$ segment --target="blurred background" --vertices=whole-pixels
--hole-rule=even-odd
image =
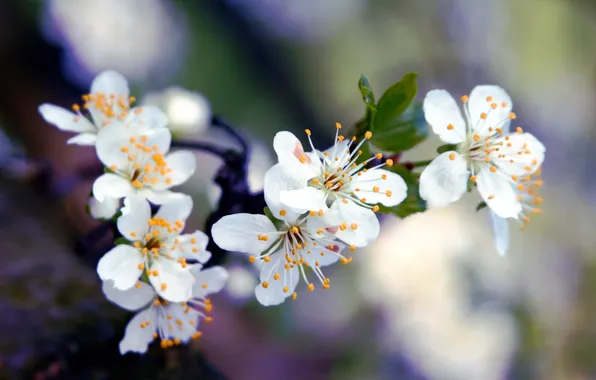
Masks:
[[[585,0],[175,0],[1,0],[0,5],[0,287],[0,378],[38,379],[199,378],[317,380],[403,379],[407,380],[596,379],[596,262],[594,150],[596,135],[596,3]],[[223,293],[214,298],[214,322],[202,328],[206,334],[187,351],[158,356],[158,371],[135,378],[133,368],[150,365],[133,354],[120,359],[117,346],[127,314],[104,300],[92,258],[74,242],[97,226],[84,211],[93,176],[80,174],[98,166],[93,149],[64,145],[68,135],[43,122],[36,109],[44,101],[68,107],[86,93],[94,76],[103,69],[116,69],[129,79],[133,93],[141,103],[159,104],[169,116],[176,135],[232,147],[235,141],[208,126],[211,114],[222,115],[253,144],[249,175],[251,190],[260,191],[265,171],[275,162],[271,142],[276,131],[312,129],[318,146],[332,143],[335,121],[350,126],[365,113],[357,86],[360,73],[367,75],[377,95],[409,71],[419,72],[419,101],[429,89],[444,88],[456,96],[467,94],[476,84],[499,84],[511,94],[520,125],[543,141],[548,151],[543,171],[544,214],[535,217],[523,233],[512,224],[511,250],[505,259],[495,252],[487,210],[474,211],[479,200],[473,193],[451,207],[417,214],[405,219],[385,217],[377,244],[356,252],[352,263],[327,269],[333,283],[329,290],[301,291],[297,300],[269,309],[256,304],[253,294],[257,272],[244,257],[232,255],[225,260],[231,277]],[[200,228],[217,203],[221,191],[211,181],[221,162],[216,158],[198,153],[198,171],[183,189],[195,197],[194,226]],[[441,141],[433,135],[405,156],[412,160],[431,159]]]

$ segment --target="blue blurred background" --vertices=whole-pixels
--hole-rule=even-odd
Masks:
[[[96,165],[93,150],[63,145],[68,136],[43,123],[36,110],[41,101],[68,106],[86,92],[93,77],[104,68],[120,71],[129,81],[139,102],[160,105],[167,112],[176,135],[234,147],[234,140],[208,126],[210,114],[222,115],[253,143],[249,182],[254,191],[260,190],[265,171],[275,162],[270,143],[278,130],[313,130],[321,146],[332,142],[335,121],[349,126],[362,117],[364,111],[356,83],[363,72],[378,93],[410,71],[419,72],[419,101],[429,89],[444,88],[456,96],[467,94],[476,84],[498,84],[510,92],[521,127],[537,136],[548,149],[543,171],[544,214],[535,217],[524,233],[514,228],[509,256],[502,259],[494,250],[487,211],[474,212],[479,199],[471,196],[452,206],[403,219],[384,218],[381,236],[375,245],[356,252],[352,264],[330,268],[331,289],[301,293],[297,300],[267,309],[256,304],[253,294],[257,273],[244,257],[229,256],[230,281],[222,295],[215,298],[214,323],[204,327],[204,337],[192,346],[228,379],[325,379],[336,380],[382,379],[477,380],[522,379],[596,379],[596,263],[594,147],[596,143],[596,3],[585,0],[430,0],[410,1],[372,0],[5,0],[0,2],[0,130],[7,134],[0,139],[0,311],[0,375],[10,379],[25,368],[36,379],[58,378],[69,361],[52,353],[58,343],[67,351],[68,337],[83,328],[103,328],[118,339],[123,330],[111,331],[110,321],[125,314],[104,301],[93,267],[74,253],[73,241],[95,227],[83,209],[92,182],[79,181],[59,198],[40,192],[39,168],[22,157],[45,163],[53,170],[41,182],[62,183],[81,168]],[[198,171],[183,189],[195,197],[194,225],[200,227],[219,199],[219,189],[210,181],[220,165],[219,159],[198,153]],[[408,160],[430,160],[441,141],[433,136],[405,155]],[[119,374],[107,371],[95,378],[121,378]],[[167,357],[163,366],[180,365],[175,358]]]

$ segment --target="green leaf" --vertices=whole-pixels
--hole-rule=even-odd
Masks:
[[[479,203],[476,209],[476,211],[479,211],[483,209],[488,206],[487,205],[485,201]]]
[[[419,187],[418,180],[421,174],[410,171],[402,165],[395,165],[391,167],[384,167],[384,168],[401,176],[404,180],[408,188],[407,191],[407,197],[403,202],[396,206],[390,207],[386,207],[379,204],[380,208],[378,212],[386,214],[392,214],[402,218],[418,212],[426,211],[426,205],[419,194]]]
[[[417,86],[416,81],[417,73],[408,73],[401,80],[387,89],[380,99],[377,105],[377,111],[374,117],[372,132],[381,132],[385,130],[390,129],[399,116],[403,114],[414,98],[417,92]]]
[[[364,102],[367,106],[367,110],[372,112],[376,112],[375,100],[374,96],[373,91],[367,78],[362,74],[358,82],[358,86],[359,88]]]
[[[412,148],[424,140],[428,135],[428,127],[425,118],[422,106],[421,104],[411,104],[402,115],[398,117],[389,124],[387,124],[385,129],[378,129],[376,122],[371,141],[372,144],[382,150],[398,153],[408,150]],[[372,117],[375,121],[378,113]]]
[[[453,151],[457,150],[457,144],[446,144],[439,146],[437,149],[437,153],[441,154],[449,151]]]
[[[124,245],[122,244],[130,245],[130,241],[123,237],[120,237],[116,239],[114,243],[116,245]]]

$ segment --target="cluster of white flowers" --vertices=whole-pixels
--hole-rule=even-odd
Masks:
[[[538,194],[538,190],[542,185],[541,168],[545,155],[545,146],[531,134],[524,132],[521,127],[517,127],[515,132],[510,132],[511,121],[516,119],[516,115],[512,112],[512,102],[509,96],[502,88],[492,85],[482,85],[474,88],[469,96],[465,95],[461,97],[463,104],[463,115],[454,98],[446,90],[434,90],[429,92],[424,99],[424,110],[427,122],[438,136],[446,143],[457,145],[457,150],[444,152],[433,160],[424,170],[420,178],[420,193],[430,206],[445,206],[461,198],[468,188],[469,183],[475,184],[486,205],[490,208],[495,232],[496,246],[501,254],[505,254],[508,247],[509,236],[506,219],[512,218],[522,223],[522,230],[530,220],[530,215],[543,212],[538,206],[543,200]]]
[[[222,289],[229,275],[223,267],[202,268],[212,255],[206,249],[209,237],[200,231],[180,235],[194,203],[188,195],[172,192],[171,188],[185,182],[195,172],[196,160],[193,152],[181,151],[168,153],[172,139],[166,115],[155,106],[131,107],[135,99],[129,96],[128,84],[123,76],[113,71],[99,73],[92,84],[90,93],[82,97],[83,105],[73,105],[72,111],[48,104],[41,105],[38,110],[44,119],[62,130],[79,133],[67,142],[71,144],[95,146],[98,157],[107,171],[93,183],[93,195],[89,203],[91,216],[108,219],[116,215],[122,201],[121,215],[115,220],[123,239],[100,259],[96,270],[103,283],[103,291],[110,301],[127,310],[138,312],[129,323],[120,345],[120,353],[133,352],[144,353],[153,340],[159,338],[164,348],[198,338],[202,334],[197,328],[201,319],[208,323],[212,318],[207,314],[214,308],[207,296]],[[150,202],[161,207],[153,216]]]
[[[67,143],[94,146],[106,172],[95,181],[89,207],[92,216],[105,219],[114,218],[122,238],[116,241],[116,246],[102,257],[97,267],[107,298],[124,309],[138,312],[129,323],[120,346],[120,352],[145,352],[150,342],[159,337],[163,348],[186,342],[201,335],[196,326],[200,319],[211,320],[207,314],[213,307],[207,295],[222,290],[229,273],[222,267],[202,269],[212,254],[206,250],[209,239],[202,231],[181,235],[193,205],[191,197],[169,190],[185,182],[195,171],[195,155],[188,151],[169,152],[172,136],[166,115],[156,106],[133,107],[126,80],[117,72],[105,71],[93,81],[90,94],[83,96],[83,104],[72,106],[73,112],[48,104],[40,105],[39,110],[45,120],[62,130],[80,133]],[[373,243],[379,235],[380,225],[375,213],[386,207],[398,206],[408,195],[405,180],[390,169],[394,163],[379,153],[364,158],[363,147],[373,135],[368,130],[361,139],[340,135],[341,125],[337,122],[334,146],[325,151],[317,150],[312,143],[310,130],[305,130],[310,148],[308,153],[297,137],[287,131],[277,132],[273,144],[279,161],[266,172],[263,191],[267,207],[263,214],[234,214],[225,216],[213,225],[211,232],[215,242],[221,249],[247,253],[250,261],[260,265],[260,280],[255,289],[256,299],[265,306],[276,305],[297,297],[296,290],[301,277],[310,292],[318,285],[329,289],[330,281],[321,268],[339,262],[346,264],[353,260],[348,253]],[[511,120],[515,120],[509,96],[498,86],[477,86],[469,96],[463,96],[463,115],[452,97],[444,90],[429,91],[423,103],[427,121],[442,140],[456,148],[441,154],[426,167],[420,177],[420,194],[430,207],[445,206],[459,199],[475,184],[493,216],[498,249],[504,254],[508,244],[508,230],[505,220],[511,218],[527,224],[530,214],[542,212],[535,206],[543,201],[536,193],[542,184],[540,172],[546,149],[535,137],[517,128],[515,133],[509,133]],[[161,206],[153,216],[151,204]]]
[[[307,284],[308,290],[313,291],[316,284],[307,280],[307,270],[311,270],[322,287],[326,289],[330,286],[330,279],[325,276],[321,268],[339,261],[345,264],[352,260],[343,252],[366,246],[376,240],[380,227],[375,212],[379,211],[379,205],[394,206],[402,202],[407,196],[407,186],[400,176],[382,167],[394,165],[390,159],[368,169],[367,164],[374,160],[381,162],[382,156],[378,154],[360,161],[362,153],[360,146],[373,135],[368,131],[363,139],[356,144],[356,139],[346,139],[338,133],[342,126],[338,123],[334,146],[323,152],[314,147],[310,138],[311,132],[307,130],[311,151],[306,153],[301,143],[292,133],[285,131],[279,132],[274,139],[274,146],[279,162],[266,173],[264,183],[264,197],[273,218],[264,215],[238,214],[225,216],[212,227],[213,240],[223,249],[244,252],[250,255],[250,261],[261,261],[260,283],[255,290],[256,299],[265,306],[281,304],[289,297],[296,298],[297,294],[295,290],[301,276]]]

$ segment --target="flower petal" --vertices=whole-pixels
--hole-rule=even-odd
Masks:
[[[162,110],[155,106],[149,105],[144,105],[141,107],[136,107],[130,110],[123,122],[128,126],[134,128],[147,129],[166,128],[169,122],[167,115]]]
[[[224,268],[220,266],[216,266],[201,270],[201,267],[197,265],[192,267],[191,272],[195,278],[195,282],[193,286],[192,296],[200,298],[221,291],[225,285],[228,279],[228,271]]]
[[[185,258],[191,260],[195,260],[201,263],[206,263],[212,256],[210,252],[206,250],[209,240],[206,234],[198,230],[193,233],[179,236],[176,238],[177,242],[173,244],[173,248],[170,252],[174,258]]]
[[[129,89],[127,81],[120,73],[110,70],[106,70],[97,75],[92,82],[90,91],[92,94],[101,93],[108,97],[112,94],[118,96],[116,97],[124,96],[124,101],[126,105],[128,105],[129,97]]]
[[[67,144],[71,144],[83,146],[94,146],[96,142],[97,138],[97,136],[95,132],[88,132],[86,133],[81,133],[67,140]]]
[[[445,152],[434,159],[423,171],[420,178],[420,196],[427,201],[429,207],[443,207],[459,199],[466,192],[469,175],[466,160],[460,155],[454,152]]]
[[[300,213],[303,213],[307,211],[313,210],[317,211],[326,208],[326,195],[324,191],[311,187],[307,187],[299,190],[281,191],[279,196],[284,205],[291,209]]]
[[[155,216],[155,217],[164,219],[172,224],[173,224],[177,221],[184,223],[189,216],[192,210],[193,206],[193,202],[192,197],[186,195],[182,195],[177,197],[170,202],[162,205],[159,209]]]
[[[103,202],[100,202],[93,196],[88,199],[89,212],[92,218],[97,219],[109,219],[113,217],[119,209],[120,205],[120,200],[117,198],[110,198],[108,197],[103,200]]]
[[[423,107],[426,120],[436,134],[446,143],[455,144],[463,142],[466,132],[466,125],[456,101],[446,90],[433,90],[428,92],[424,100]]]
[[[134,190],[130,182],[122,177],[112,173],[106,173],[99,177],[93,184],[93,195],[99,202],[103,202],[107,198],[111,198],[120,199],[132,194]]]
[[[261,253],[271,246],[275,241],[278,235],[277,230],[271,221],[264,215],[242,214],[226,215],[213,225],[212,230],[212,236],[215,243],[221,248],[230,251],[234,251],[257,255]],[[268,240],[259,239],[259,236],[267,236]]]
[[[177,186],[187,181],[194,173],[196,169],[196,156],[191,151],[177,151],[166,156],[165,159],[168,168],[172,170],[167,174],[166,178],[170,178],[169,183],[164,182],[160,182],[153,188],[160,190]]]
[[[150,281],[158,294],[163,298],[172,302],[183,302],[190,299],[193,285],[195,280],[188,267],[183,268],[181,264],[172,260],[163,259],[155,260],[150,270],[159,272],[157,276],[149,276]]]
[[[521,211],[521,205],[517,198],[513,185],[507,177],[503,174],[498,172],[492,172],[486,168],[482,168],[477,176],[477,188],[483,199],[495,214],[503,218],[516,218]]]
[[[542,165],[545,157],[545,146],[531,134],[527,133],[515,133],[498,139],[495,143],[500,144],[499,151],[495,151],[492,155],[492,159],[499,167],[499,168],[509,175],[514,175],[518,176],[532,174]]]
[[[510,240],[509,228],[507,219],[500,217],[491,211],[490,213],[494,235],[495,243],[495,247],[498,252],[501,256],[505,256],[509,248]]]
[[[75,114],[61,107],[49,104],[43,104],[38,107],[38,111],[45,120],[59,129],[64,131],[77,132],[97,132],[96,127],[86,118]]]
[[[128,245],[118,245],[108,252],[99,260],[97,268],[98,274],[102,281],[112,280],[116,289],[125,290],[132,288],[137,282],[143,271],[139,266],[144,262],[143,257],[138,250]]]
[[[97,135],[96,146],[96,151],[99,159],[106,167],[110,167],[114,166],[119,169],[128,169],[130,164],[129,157],[129,150],[131,143],[131,139],[135,138],[135,134],[129,129],[119,122],[115,122],[102,128]]]
[[[296,211],[283,203],[281,197],[281,193],[288,190],[305,189],[307,185],[306,180],[292,175],[291,168],[292,167],[280,164],[276,164],[266,172],[264,180],[264,196],[267,204],[272,213],[276,218],[290,222],[294,222],[304,210],[300,206]]]
[[[279,163],[290,167],[293,173],[304,180],[312,178],[319,174],[320,162],[317,158],[317,154],[306,154],[302,145],[295,135],[287,131],[281,131],[276,134],[274,138],[274,149],[278,157]]]
[[[274,306],[283,303],[285,299],[292,295],[300,279],[300,275],[297,266],[286,271],[281,262],[281,260],[273,260],[268,263],[264,263],[260,273],[261,281],[267,281],[267,288],[264,287],[262,282],[255,287],[255,295],[258,302],[265,306]],[[280,279],[274,280],[273,275],[276,273],[280,273]],[[284,293],[284,287],[286,291]]]
[[[178,303],[170,303],[164,307],[164,313],[168,315],[168,317],[159,319],[158,324],[159,331],[163,331],[169,339],[180,339],[181,343],[187,343],[192,337],[198,326],[199,312],[192,308],[184,307]],[[177,321],[175,325],[171,322]],[[170,315],[172,318],[168,319]]]
[[[153,189],[144,188],[137,190],[137,194],[144,196],[148,200],[152,203],[156,205],[164,205],[173,202],[177,202],[182,198],[187,196],[186,194],[174,192],[167,190],[154,191]]]
[[[364,247],[376,240],[378,236],[380,228],[379,222],[374,212],[370,209],[358,205],[352,201],[347,200],[335,201],[331,207],[331,211],[326,215],[329,219],[334,218],[339,222],[336,225],[340,226],[335,234],[337,238],[343,241],[347,244],[359,247]]]
[[[135,311],[140,309],[145,306],[156,297],[156,293],[152,286],[144,282],[138,282],[137,286],[134,286],[127,290],[120,290],[115,287],[113,281],[109,280],[102,283],[102,290],[109,301],[129,311]]]
[[[122,236],[131,241],[142,241],[148,232],[149,227],[148,223],[151,218],[151,207],[145,198],[139,195],[130,195],[124,199],[124,207],[121,208],[122,214],[117,220],[117,226]]]
[[[389,207],[397,205],[403,201],[407,195],[407,186],[404,180],[397,174],[387,170],[380,169],[368,170],[361,175],[352,177],[355,179],[350,182],[350,189],[360,198],[367,198],[365,203],[372,204],[380,203]]]
[[[468,108],[470,115],[472,129],[477,133],[484,136],[488,131],[489,127],[502,129],[508,132],[510,122],[509,115],[512,109],[512,102],[510,97],[501,87],[493,85],[481,85],[475,87],[470,94]],[[481,115],[486,113],[486,118],[482,120]],[[491,104],[495,104],[496,108],[492,109]]]
[[[137,313],[129,322],[125,330],[125,334],[119,345],[120,352],[123,356],[127,352],[146,353],[149,345],[154,340],[153,335],[156,325],[155,311],[149,308]],[[151,323],[145,327],[141,327],[141,326],[148,321]]]

